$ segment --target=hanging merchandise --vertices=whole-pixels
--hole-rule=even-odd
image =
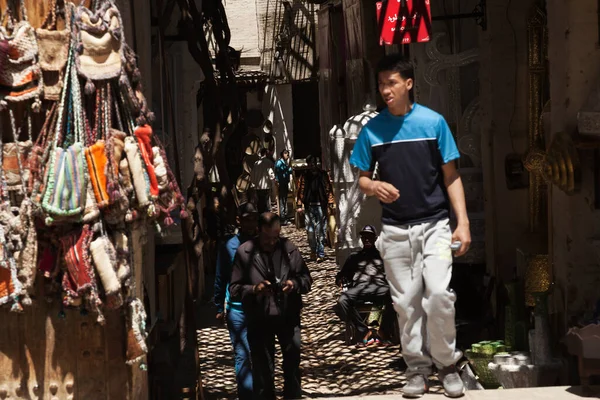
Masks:
[[[119,78],[122,74],[123,42],[124,36],[120,12],[113,1],[106,1],[98,8],[91,10],[83,6],[77,8],[75,21],[77,46],[76,63],[78,73],[87,79],[85,90],[86,94],[92,94],[95,89],[93,81],[104,80]]]
[[[28,21],[24,0],[19,0],[21,20],[15,19],[16,10],[8,6],[1,23],[0,30],[0,84],[0,108],[6,108],[9,102],[19,102],[34,99],[32,106],[34,111],[39,111],[41,107],[40,97],[43,90],[43,81],[38,56],[38,43],[35,35],[35,31]]]
[[[93,268],[91,264],[90,255],[90,250],[93,233],[89,225],[84,225],[82,228],[76,229],[60,237],[62,259],[64,266],[62,282],[63,296],[63,304],[68,307],[78,307],[84,305],[88,306],[98,313],[98,321],[103,322],[104,318],[100,310],[101,302]]]
[[[44,100],[59,101],[64,79],[64,75],[68,58],[71,35],[70,23],[71,19],[71,7],[63,0],[53,0],[51,4],[49,12],[41,27],[36,30],[43,81]],[[58,21],[61,16],[64,21],[65,27],[61,30],[58,29]]]
[[[54,139],[51,146],[49,165],[45,179],[46,185],[41,208],[47,213],[46,224],[53,224],[56,220],[64,219],[77,221],[81,216],[85,207],[85,196],[87,191],[86,166],[82,142],[83,138],[82,103],[79,83],[76,72],[72,65],[74,57],[74,51],[72,46],[67,64],[66,75],[67,80],[64,86],[58,111],[58,115]]]
[[[20,2],[21,21],[16,21],[13,10],[4,14],[5,28],[0,26],[0,105],[1,117],[9,122],[12,140],[6,143],[0,130],[0,305],[10,306],[13,311],[24,311],[23,306],[31,304],[37,284],[44,299],[60,299],[61,306],[94,312],[99,323],[105,323],[104,310],[122,309],[126,316],[126,359],[128,364],[140,361],[147,352],[144,305],[137,296],[135,277],[145,275],[134,269],[140,262],[142,239],[149,224],[158,230],[188,216],[184,200],[159,137],[152,130],[153,115],[145,99],[135,53],[126,43],[121,16],[114,0],[93,1],[89,8],[63,0],[52,0],[49,13],[41,28],[35,32],[28,23],[24,3]],[[30,99],[32,103],[22,112],[13,102]],[[32,115],[31,110],[41,107],[40,96],[45,99],[43,113]],[[34,115],[44,116],[43,125],[36,136],[37,122]]]

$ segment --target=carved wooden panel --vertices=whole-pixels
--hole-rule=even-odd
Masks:
[[[94,315],[82,315],[76,310],[67,310],[64,318],[60,316],[60,305],[56,302],[48,304],[42,296],[38,296],[36,302],[21,315],[12,313],[5,309],[0,309],[0,318],[2,325],[0,332],[0,398],[41,400],[50,399],[89,399],[93,400],[138,399],[132,394],[133,386],[131,368],[125,364],[124,328],[124,318],[119,311],[106,313],[107,324],[103,327],[96,322]]]
[[[365,56],[364,45],[364,38],[362,26],[362,17],[360,0],[344,0],[343,4],[344,6],[344,15],[346,26],[346,34],[348,59],[361,59]]]

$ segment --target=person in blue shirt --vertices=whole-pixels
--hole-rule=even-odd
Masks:
[[[280,157],[275,166],[275,176],[278,184],[279,210],[279,214],[283,225],[287,225],[287,208],[290,178],[292,174],[292,168],[290,165],[289,156],[289,150],[285,149],[280,153]]]
[[[428,378],[435,362],[447,397],[463,396],[464,386],[454,364],[463,356],[456,348],[455,309],[456,294],[449,288],[452,271],[452,241],[462,242],[455,256],[466,254],[471,240],[463,185],[455,163],[459,153],[449,126],[441,115],[412,101],[411,92],[414,82],[413,65],[399,54],[383,58],[377,67],[379,91],[387,107],[365,125],[358,137],[349,162],[360,170],[359,187],[368,196],[376,196],[382,204],[382,232],[376,244],[383,260],[392,298],[398,317],[403,357],[408,366],[407,373],[409,380],[403,389],[405,397],[421,397],[428,389]],[[449,210],[451,204],[457,221],[457,228],[452,233],[449,222]],[[373,179],[374,164],[378,164],[378,180]]]
[[[257,234],[258,218],[258,212],[252,203],[245,203],[239,207],[238,214],[239,233],[233,236],[222,245],[218,252],[215,282],[215,293],[214,298],[217,309],[217,320],[223,320],[225,316],[235,357],[235,368],[239,400],[252,399],[253,389],[253,382],[250,353],[247,334],[247,322],[243,311],[241,302],[232,301],[230,297],[229,286],[231,279],[232,268],[235,255],[240,245],[251,239]]]

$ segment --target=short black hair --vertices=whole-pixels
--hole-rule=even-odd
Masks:
[[[262,158],[262,156],[266,156],[268,152],[269,151],[265,148],[262,148],[259,152],[259,154]]]
[[[287,153],[289,154],[289,150],[287,149],[285,149],[281,151],[280,156],[280,157],[284,157],[282,156]]]
[[[280,219],[279,215],[276,214],[271,212],[265,212],[259,215],[258,224],[259,231],[262,231],[263,227],[267,227],[269,228],[273,227],[276,223],[280,223]]]
[[[382,58],[377,65],[376,71],[378,75],[384,71],[391,71],[398,72],[403,79],[414,79],[414,67],[412,62],[407,59],[404,55],[400,54],[390,54],[392,55],[387,55]]]

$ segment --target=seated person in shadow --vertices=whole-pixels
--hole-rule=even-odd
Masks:
[[[385,275],[383,262],[379,252],[375,246],[378,231],[371,225],[367,225],[361,230],[360,235],[363,246],[361,250],[350,255],[336,276],[336,285],[346,289],[341,295],[334,309],[337,315],[345,322],[350,323],[355,327],[356,338],[363,340],[357,344],[360,347],[389,344],[383,340],[381,329],[373,329],[371,324],[367,325],[359,313],[356,307],[363,302],[371,302],[377,305],[385,305],[384,322],[390,324],[395,316],[391,301],[388,283]],[[381,316],[375,318],[381,322]],[[380,324],[376,324],[376,328],[381,328]]]

